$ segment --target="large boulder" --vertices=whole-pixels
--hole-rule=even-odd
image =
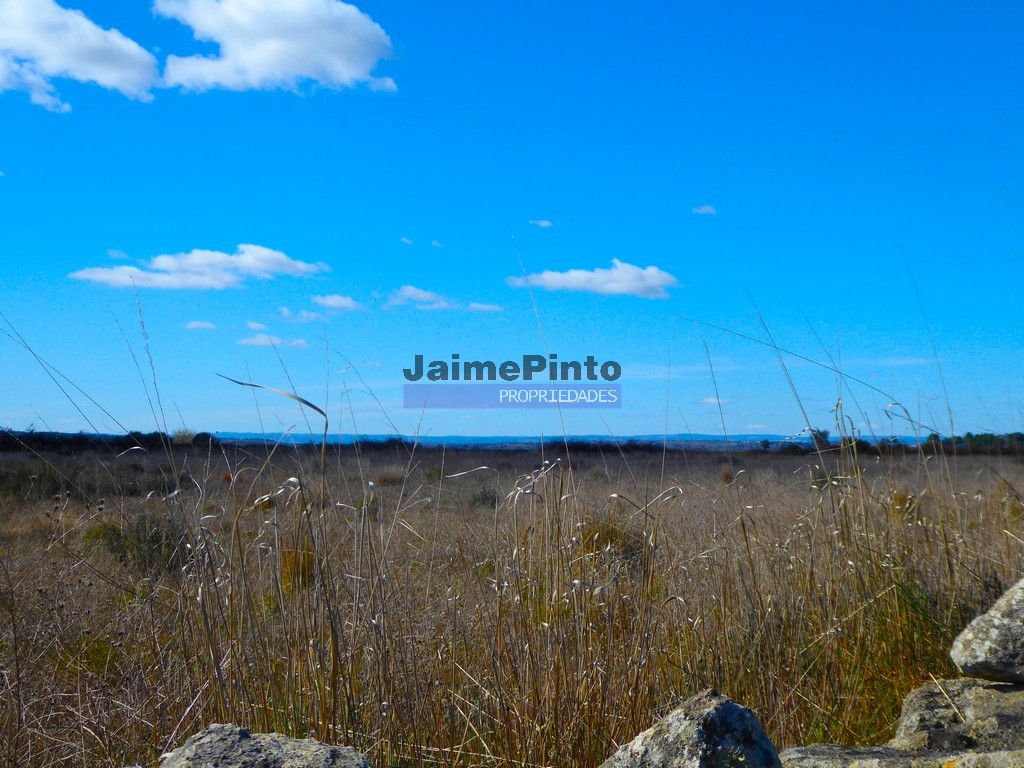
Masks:
[[[813,745],[785,750],[781,755],[783,765],[788,768],[1024,768],[1024,686],[972,679],[930,681],[912,692],[905,698],[896,735],[886,746],[852,747],[832,745]]]
[[[1024,579],[1007,590],[992,607],[989,611],[974,619],[955,640],[950,655],[953,661],[964,675],[999,682],[1024,683]]]
[[[965,752],[953,753],[910,752],[887,746],[869,747],[848,747],[832,745],[813,745],[808,747],[795,748],[784,751],[781,756],[784,768],[1022,768],[1024,764],[1024,751],[1004,751],[988,753]]]
[[[953,750],[971,750],[977,752],[1024,750],[1024,685],[996,683],[975,679],[930,681],[911,692],[904,700],[898,730],[889,745],[902,749]]]
[[[161,757],[160,768],[372,768],[367,758],[352,748],[330,746],[311,739],[293,739],[277,733],[252,733],[244,728],[228,724],[213,724],[190,738],[179,748]]]
[[[778,754],[752,711],[735,703],[717,691],[708,689],[685,701],[682,705],[632,741],[618,749],[614,755],[602,764],[600,768],[782,768]]]

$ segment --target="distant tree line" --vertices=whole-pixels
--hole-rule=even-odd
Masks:
[[[987,455],[1024,454],[1024,433],[1016,432],[1004,434],[981,433],[977,434],[968,432],[961,436],[956,436],[952,438],[945,438],[935,433],[930,434],[922,444],[922,451],[930,453],[947,453],[952,452],[976,455]]]
[[[916,453],[928,455],[1011,455],[1024,456],[1024,433],[1018,432],[1002,434],[968,432],[961,436],[946,437],[934,432],[918,444],[902,441],[895,437],[881,438],[874,442],[842,435],[838,442],[830,441],[828,430],[810,429],[810,443],[786,443],[780,449],[793,453],[802,452],[851,450],[859,453],[889,455]]]
[[[808,440],[790,440],[774,442],[764,439],[747,447],[728,446],[732,452],[754,451],[798,455],[820,452],[852,451],[864,455],[901,455],[911,453],[930,455],[1015,455],[1024,457],[1024,432],[1001,434],[968,432],[961,436],[945,437],[933,432],[919,444],[902,441],[894,437],[881,438],[874,442],[846,436],[833,441],[828,430],[811,428]],[[207,450],[222,444],[231,445],[238,441],[221,441],[212,433],[180,430],[173,433],[133,431],[122,435],[104,435],[0,428],[0,452],[49,452],[71,455],[90,450],[104,450],[118,453],[135,448],[162,452],[176,446],[191,446]],[[660,452],[664,449],[660,441],[632,440],[614,441],[570,440],[545,439],[544,446],[550,448],[568,447],[569,453],[582,454],[605,451]],[[355,449],[429,450],[432,446],[417,445],[415,441],[399,437],[380,440],[358,440],[347,447]],[[667,450],[711,453],[721,449],[712,448],[705,442],[699,447],[681,445],[675,440]],[[316,450],[319,444],[311,443],[287,447]],[[485,446],[464,446],[468,451]]]
[[[18,431],[0,428],[0,452],[20,452],[25,451],[58,453],[68,455],[99,449],[119,452],[135,448],[143,448],[147,450],[161,450],[169,445],[173,438],[161,432],[132,432],[122,435],[101,435],[82,433],[62,433],[46,431]]]

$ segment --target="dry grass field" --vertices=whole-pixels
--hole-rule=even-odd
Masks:
[[[358,747],[377,765],[593,767],[684,697],[711,685],[754,709],[778,747],[817,741],[874,743],[890,737],[903,695],[929,677],[955,674],[945,654],[955,634],[1021,573],[1024,556],[1024,468],[1020,457],[858,456],[848,450],[817,454],[669,452],[654,450],[441,451],[396,444],[359,449],[215,446],[118,453],[98,449],[69,455],[20,453],[0,455],[0,763],[7,766],[120,766],[137,761],[154,766],[160,754],[210,722],[230,722]]]

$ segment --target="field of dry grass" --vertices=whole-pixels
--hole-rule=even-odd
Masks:
[[[0,764],[11,766],[119,766],[136,761],[155,765],[158,756],[210,722],[230,722],[358,747],[377,765],[594,766],[682,698],[711,685],[754,709],[779,748],[812,741],[875,742],[890,737],[903,695],[924,680],[954,673],[946,655],[950,642],[970,618],[1020,575],[1024,558],[1024,468],[1019,457],[886,456],[662,453],[655,451],[446,452],[396,446],[315,450],[177,447],[173,452],[0,456]]]

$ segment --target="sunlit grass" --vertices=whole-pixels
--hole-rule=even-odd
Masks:
[[[903,695],[928,677],[954,674],[946,650],[965,623],[1019,575],[1023,546],[1020,457],[858,456],[852,443],[843,450],[805,456],[754,453],[734,455],[725,473],[720,454],[691,454],[629,453],[534,454],[415,450],[397,444],[376,449],[252,450],[176,446],[176,455],[43,457],[6,476],[0,497],[0,758],[8,765],[120,765],[149,761],[212,721],[354,745],[378,764],[594,766],[682,698],[711,685],[755,710],[778,747],[821,741],[871,743],[890,737]]]

